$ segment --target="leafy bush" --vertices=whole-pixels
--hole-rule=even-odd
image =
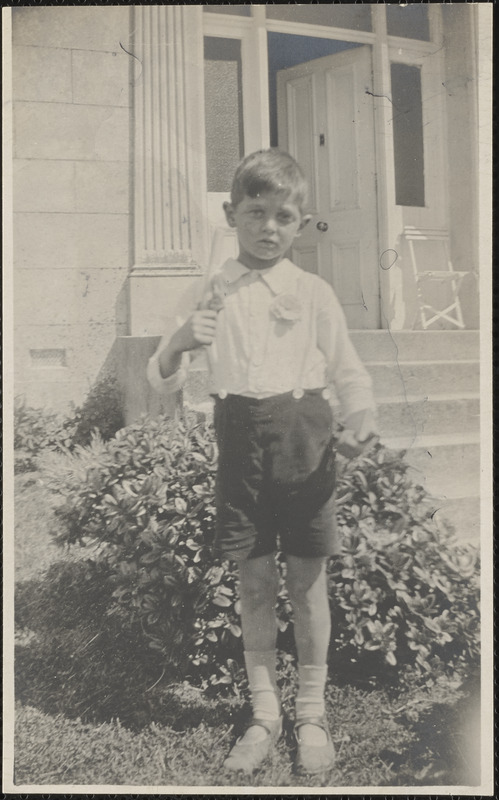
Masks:
[[[123,401],[119,387],[115,378],[108,376],[96,382],[89,392],[81,406],[76,408],[73,414],[67,422],[67,427],[72,429],[71,443],[73,447],[79,444],[85,445],[90,443],[92,434],[97,429],[102,439],[106,441],[112,437],[120,429],[124,426]]]
[[[213,493],[217,454],[211,430],[206,424],[185,428],[163,419],[133,425],[121,431],[107,445],[95,436],[89,448],[76,447],[73,455],[52,454],[44,459],[44,471],[50,486],[59,490],[67,500],[55,512],[65,524],[57,540],[63,544],[98,543],[103,546],[99,557],[109,566],[116,578],[115,599],[132,619],[140,619],[150,647],[158,652],[182,674],[185,670],[212,683],[232,683],[242,654],[235,565],[213,558],[211,552],[214,516]]]
[[[62,417],[54,412],[37,409],[27,406],[22,399],[16,398],[14,410],[14,434],[15,472],[26,472],[34,470],[36,466],[35,462],[36,458],[43,450],[55,448],[65,444],[62,434],[64,421]]]
[[[22,398],[17,398],[14,410],[14,432],[15,472],[33,471],[37,467],[36,458],[45,450],[71,450],[77,445],[86,445],[90,443],[93,431],[99,431],[101,438],[106,441],[112,437],[124,424],[122,409],[122,401],[117,382],[114,378],[108,377],[97,382],[92,388],[81,406],[75,408],[71,414],[65,416],[49,410],[36,409],[26,405]]]
[[[363,457],[341,480],[338,495],[338,520],[343,532],[342,562],[332,563],[330,573],[330,594],[333,618],[342,620],[335,636],[336,648],[355,662],[368,652],[381,656],[387,666],[409,665],[417,672],[427,673],[436,668],[461,671],[475,663],[479,656],[479,572],[478,553],[474,547],[459,545],[451,532],[436,528],[430,516],[426,492],[407,477],[408,467],[399,453],[378,446],[372,455]]]
[[[58,540],[64,544],[97,544],[99,563],[105,564],[114,580],[113,601],[120,608],[124,626],[139,621],[148,644],[178,673],[203,686],[232,684],[241,664],[242,648],[235,564],[215,559],[210,551],[214,528],[213,491],[217,452],[210,425],[190,418],[180,424],[163,418],[142,421],[122,430],[106,444],[96,436],[89,447],[76,447],[72,455],[51,454],[43,460],[49,486],[62,494],[66,501],[56,511],[64,525]],[[337,669],[358,665],[362,673],[404,675],[394,665],[410,668],[415,675],[423,676],[433,669],[463,670],[478,658],[478,560],[475,550],[457,545],[449,533],[436,531],[427,513],[424,490],[410,482],[402,456],[377,445],[370,454],[344,467],[338,478],[338,521],[344,535],[343,558],[330,564],[330,596],[333,618],[333,661]],[[292,651],[292,613],[285,590],[281,585],[278,608],[281,648]]]

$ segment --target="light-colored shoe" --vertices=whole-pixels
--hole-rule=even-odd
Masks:
[[[325,772],[329,770],[333,767],[336,756],[335,749],[331,737],[327,721],[325,716],[321,717],[312,717],[300,718],[295,725],[294,730],[298,746],[296,760],[296,771],[308,774],[317,774]],[[322,729],[326,735],[326,743],[323,745],[312,745],[301,742],[299,735],[299,728],[306,724],[313,725]]]
[[[268,735],[262,740],[251,743],[243,743],[243,736],[238,739],[229,754],[223,765],[224,769],[232,771],[242,771],[248,773],[252,772],[259,767],[268,755],[272,748],[279,738],[282,732],[282,717],[274,721],[261,720],[255,717],[250,720],[246,730],[254,726],[258,726],[264,728]]]

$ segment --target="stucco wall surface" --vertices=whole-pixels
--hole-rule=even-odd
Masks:
[[[445,49],[445,82],[447,122],[447,149],[449,184],[448,188],[451,254],[453,265],[456,270],[480,273],[480,265],[478,261],[477,220],[478,203],[476,174],[477,168],[477,131],[476,86],[477,76],[472,34],[473,12],[472,4],[451,4],[442,6]],[[471,274],[463,281],[460,296],[464,320],[467,328],[475,329],[479,327],[478,290],[478,280]]]
[[[14,8],[12,12],[14,152],[13,178],[15,343],[15,391],[33,405],[61,408],[71,400],[78,403],[102,371],[109,365],[116,337],[127,333],[126,281],[131,259],[130,206],[130,120],[131,108],[130,57],[122,48],[130,49],[130,8],[116,7]]]

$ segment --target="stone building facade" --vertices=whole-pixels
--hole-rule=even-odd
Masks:
[[[480,86],[488,79],[483,57],[490,43],[490,16],[480,4],[419,4],[402,8],[380,4],[330,5],[322,6],[72,6],[23,7],[11,9],[12,56],[15,391],[31,405],[61,407],[81,400],[99,377],[114,369],[127,389],[128,418],[154,403],[144,383],[144,363],[159,334],[171,327],[177,299],[195,276],[205,272],[214,235],[219,229],[217,258],[234,252],[234,242],[222,228],[221,204],[228,195],[230,174],[242,154],[271,145],[287,146],[303,162],[312,182],[313,219],[308,240],[292,255],[297,262],[324,275],[336,288],[353,329],[373,331],[421,328],[407,232],[415,229],[447,240],[453,269],[465,272],[459,291],[464,329],[478,329],[478,281],[480,270],[479,175]],[[442,309],[448,301],[436,285],[431,303]],[[430,329],[460,330],[442,317]],[[316,222],[325,222],[329,231],[324,239]]]

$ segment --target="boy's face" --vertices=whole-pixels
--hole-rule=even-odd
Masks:
[[[246,195],[235,208],[229,203],[223,204],[228,224],[237,229],[240,251],[239,260],[250,269],[261,269],[270,267],[279,262],[291,246],[295,238],[311,217],[303,215],[300,208],[291,198],[280,193],[268,191],[254,198]]]

